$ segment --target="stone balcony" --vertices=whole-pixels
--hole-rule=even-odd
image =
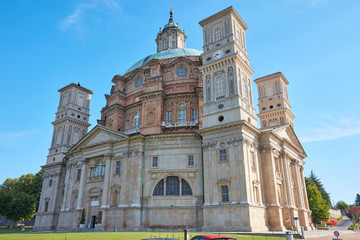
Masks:
[[[128,135],[140,133],[140,128],[135,128],[125,131],[125,134]]]
[[[163,122],[161,124],[162,127],[166,128],[170,128],[187,127],[194,127],[199,125],[199,121],[197,120],[194,121],[182,122],[169,123]]]

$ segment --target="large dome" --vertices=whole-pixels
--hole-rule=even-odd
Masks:
[[[188,48],[174,48],[176,49],[171,49],[164,51],[158,52],[154,54],[152,54],[138,61],[128,69],[125,73],[125,74],[145,65],[146,65],[146,63],[153,59],[165,59],[178,57],[189,56],[200,56],[202,53],[202,51],[194,49]]]

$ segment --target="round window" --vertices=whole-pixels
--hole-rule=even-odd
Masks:
[[[182,78],[186,77],[188,73],[188,69],[185,67],[179,67],[178,69],[177,67],[176,74],[178,78]]]
[[[224,118],[223,116],[219,116],[218,119],[219,122],[221,122],[225,119]]]
[[[143,78],[142,77],[138,77],[135,81],[135,87],[137,88],[141,87],[141,86],[143,83]]]
[[[273,109],[273,105],[269,105],[271,106],[268,108]]]

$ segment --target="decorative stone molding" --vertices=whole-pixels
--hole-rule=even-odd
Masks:
[[[217,145],[217,142],[213,141],[215,142],[204,143],[203,145],[203,149],[206,151],[215,149]]]
[[[243,143],[243,138],[241,137],[237,137],[239,138],[235,138],[227,139],[227,141],[226,139],[227,145],[232,146],[242,145]]]
[[[131,154],[133,157],[142,155],[143,151],[143,149],[141,148],[136,149],[131,151],[132,154]]]
[[[263,153],[269,153],[273,151],[274,149],[272,146],[268,145],[263,145],[259,147],[260,152]]]
[[[120,152],[116,154],[115,153],[115,157],[117,157],[121,159],[122,158],[128,157],[129,156],[129,152],[127,151],[122,151]]]

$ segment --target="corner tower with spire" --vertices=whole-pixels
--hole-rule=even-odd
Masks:
[[[175,23],[173,19],[173,11],[171,8],[169,21],[162,30],[160,26],[160,29],[156,39],[157,47],[157,52],[159,52],[171,49],[180,48],[185,48],[186,38],[185,31],[181,31],[178,25],[178,23]]]

